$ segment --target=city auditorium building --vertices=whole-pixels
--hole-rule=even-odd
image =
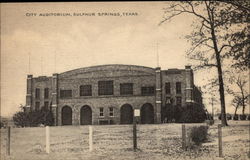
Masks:
[[[102,124],[129,124],[133,122],[133,115],[134,109],[140,109],[139,123],[145,124],[162,123],[165,117],[163,111],[167,104],[172,103],[177,105],[184,106],[189,103],[198,103],[202,104],[202,95],[200,90],[195,87],[193,79],[193,72],[190,66],[186,66],[185,69],[175,69],[161,70],[160,67],[154,68],[132,65],[121,65],[116,64],[112,65],[104,65],[81,68],[58,74],[56,73],[49,77],[45,76],[34,77],[31,75],[27,75],[27,85],[26,106],[32,110],[37,110],[44,107],[52,110],[55,120],[53,125],[79,125]]]

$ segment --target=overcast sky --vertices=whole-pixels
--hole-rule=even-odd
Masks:
[[[9,116],[17,111],[20,104],[25,105],[26,89],[26,82],[27,74],[32,74],[36,76],[44,75],[49,76],[56,72],[59,73],[73,69],[95,65],[112,64],[129,64],[153,67],[157,67],[157,49],[156,45],[158,42],[159,64],[162,69],[177,68],[183,69],[187,64],[191,64],[185,56],[185,51],[189,49],[190,45],[183,37],[192,31],[191,25],[193,20],[191,16],[180,16],[170,22],[159,26],[159,22],[162,20],[163,12],[162,8],[169,2],[142,2],[90,3],[83,3],[27,3],[1,4],[1,115],[5,116]],[[206,75],[195,71],[195,81],[196,85],[200,86],[206,82]],[[39,16],[40,13],[69,13],[73,16],[40,16]],[[99,16],[98,13],[118,13],[123,16]],[[95,16],[74,16],[73,13],[95,13]],[[134,13],[131,15],[124,16],[124,13]],[[36,13],[36,16],[31,16],[31,13]],[[211,110],[211,106],[207,106],[208,110]],[[228,111],[233,110],[229,106]],[[29,65],[29,56],[30,58],[30,68]],[[207,104],[206,98],[204,103]]]

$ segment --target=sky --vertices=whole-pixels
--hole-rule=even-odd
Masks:
[[[158,25],[163,18],[164,13],[163,8],[170,2],[91,2],[77,2],[73,3],[25,3],[1,4],[1,116],[10,116],[20,109],[20,104],[25,105],[26,91],[26,79],[28,74],[33,74],[33,76],[50,76],[54,73],[61,73],[69,70],[96,65],[111,64],[128,64],[155,67],[157,66],[157,51],[159,56],[159,66],[163,69],[176,68],[183,69],[187,65],[193,65],[186,57],[185,51],[190,48],[190,43],[183,37],[192,31],[191,25],[194,20],[192,16],[182,15],[177,17],[170,22]],[[196,86],[202,86],[210,75],[203,72],[195,72],[194,78]],[[66,13],[72,16],[40,16],[41,13]],[[207,95],[204,95],[204,102],[208,110],[211,111],[211,105],[208,105]],[[82,14],[84,13],[95,14],[95,16],[74,16],[74,13]],[[104,15],[104,13],[120,14],[121,16]],[[228,111],[232,112],[233,108],[229,106],[229,101],[227,101],[228,107]]]

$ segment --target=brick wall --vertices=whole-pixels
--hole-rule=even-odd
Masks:
[[[31,108],[35,108],[35,102],[40,101],[40,106],[44,106],[44,101],[52,102],[52,107],[56,120],[55,125],[62,125],[61,111],[64,106],[69,106],[72,110],[72,125],[80,125],[80,113],[81,107],[87,105],[91,107],[92,113],[92,124],[98,124],[100,120],[112,120],[116,124],[120,124],[120,109],[123,104],[130,104],[135,109],[140,109],[144,104],[149,103],[154,107],[154,123],[160,123],[161,119],[161,106],[165,104],[166,96],[172,96],[175,100],[176,96],[182,96],[182,104],[185,104],[187,93],[186,91],[187,85],[186,83],[193,83],[192,79],[193,79],[190,69],[184,69],[180,70],[176,69],[165,70],[163,71],[158,68],[153,68],[129,65],[104,65],[102,66],[97,66],[77,69],[59,74],[55,74],[51,77],[40,77],[34,78],[29,75],[27,82],[27,95],[31,93],[31,99],[27,96],[26,100],[27,100],[26,104],[32,103]],[[113,91],[113,95],[102,96],[98,95],[98,81],[104,81],[107,80],[112,80],[114,89]],[[120,83],[133,83],[133,95],[120,95]],[[92,96],[80,96],[80,92],[79,87],[82,85],[92,85]],[[154,95],[146,96],[142,96],[141,92],[141,88],[146,86],[154,86],[156,90]],[[68,89],[72,90],[72,98],[60,98],[60,89]],[[171,95],[166,95],[165,90],[165,82],[171,82]],[[175,82],[181,82],[182,92],[180,95],[176,94]],[[35,89],[40,87],[40,99],[35,99]],[[49,88],[49,99],[44,99],[44,88]],[[104,107],[104,117],[99,117],[99,111],[100,107]],[[114,107],[114,117],[109,116],[109,107]],[[188,84],[188,86],[193,86],[193,84]]]

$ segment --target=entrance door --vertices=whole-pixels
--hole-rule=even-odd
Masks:
[[[126,104],[122,106],[120,110],[120,124],[132,124],[133,122],[133,109],[131,105],[127,104]]]
[[[64,106],[62,109],[62,114],[61,112],[62,118],[62,125],[72,125],[72,109],[68,106]]]
[[[80,114],[80,124],[83,125],[91,125],[92,123],[92,112],[91,107],[90,107],[86,105],[87,106],[83,106],[81,109]]]
[[[141,123],[144,124],[153,124],[154,122],[154,109],[152,105],[153,104],[147,103],[143,105],[141,109]]]

